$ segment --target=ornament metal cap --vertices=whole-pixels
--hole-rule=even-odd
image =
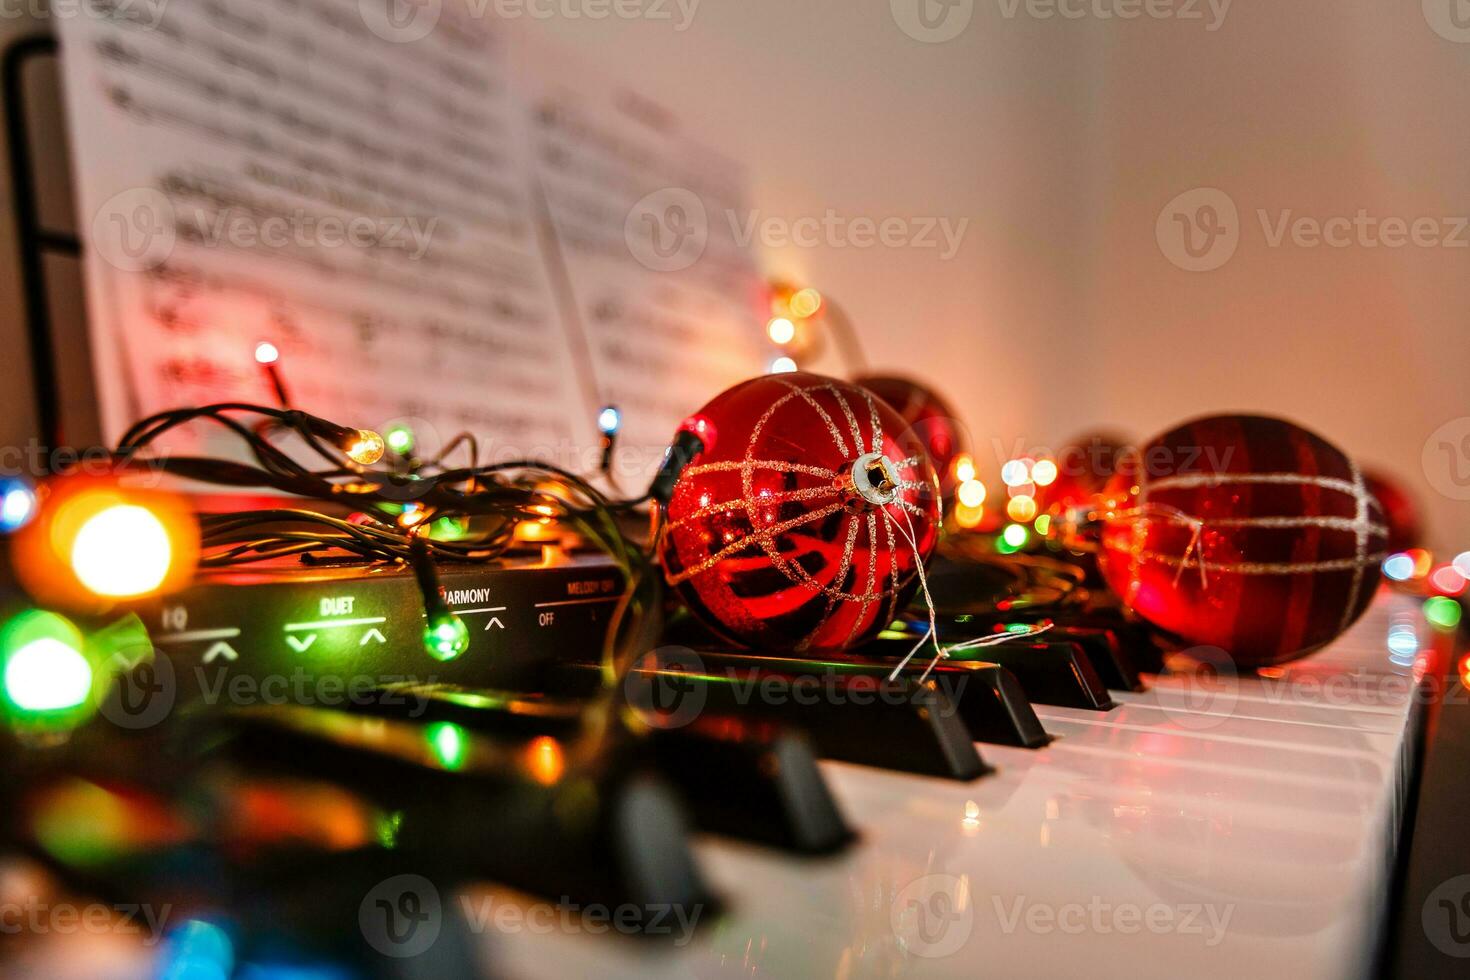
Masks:
[[[902,480],[894,463],[881,453],[874,452],[860,456],[851,466],[849,481],[854,492],[868,503],[878,506],[883,506],[893,503],[897,498]]]

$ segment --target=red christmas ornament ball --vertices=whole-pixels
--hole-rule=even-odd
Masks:
[[[855,379],[854,383],[872,392],[894,409],[916,437],[922,441],[942,482],[950,481],[953,458],[966,451],[961,425],[953,409],[936,391],[920,383],[900,376],[873,375]]]
[[[1422,540],[1423,530],[1418,506],[1413,496],[1396,478],[1375,470],[1364,470],[1364,480],[1369,490],[1381,504],[1388,532],[1388,550],[1395,552],[1407,550],[1418,547]]]
[[[840,648],[864,640],[891,621],[917,588],[918,563],[927,558],[936,543],[940,518],[936,473],[920,442],[902,438],[908,427],[893,409],[866,389],[811,373],[783,373],[750,380],[723,392],[682,425],[705,444],[680,474],[667,507],[660,554],[667,581],[707,625],[735,643],[764,649],[795,650]]]
[[[1190,644],[1222,648],[1239,667],[1259,667],[1285,662],[1315,650],[1340,635],[1366,608],[1376,587],[1387,538],[1381,511],[1356,466],[1339,450],[1315,434],[1285,420],[1254,416],[1215,416],[1187,423],[1159,436],[1129,458],[1104,491],[1100,563],[1109,585],[1146,621]]]

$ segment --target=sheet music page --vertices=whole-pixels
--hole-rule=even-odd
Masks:
[[[749,249],[738,245],[732,217],[746,214],[744,169],[687,135],[678,120],[653,101],[540,45],[517,45],[533,124],[536,167],[556,232],[559,257],[575,303],[570,330],[582,334],[601,401],[622,410],[623,423],[615,469],[624,485],[635,486],[654,472],[679,422],[728,386],[764,372],[761,310],[766,295]]]
[[[413,417],[421,445],[468,428],[485,438],[482,461],[532,455],[576,463],[596,441],[592,398],[579,384],[539,243],[526,112],[512,76],[510,55],[493,18],[455,18],[448,4],[433,31],[413,43],[393,43],[368,30],[357,0],[200,0],[148,7],[162,15],[156,26],[128,21],[126,3],[112,21],[99,16],[58,18],[86,262],[89,314],[107,436],[147,412],[230,399],[272,403],[271,388],[253,353],[259,340],[278,345],[280,370],[296,405],[350,425],[380,428],[396,418]],[[178,450],[220,449],[188,440]]]

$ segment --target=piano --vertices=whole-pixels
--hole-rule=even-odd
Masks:
[[[1042,749],[981,745],[993,772],[971,782],[929,778],[829,760],[820,766],[858,840],[838,855],[798,859],[721,837],[701,838],[694,849],[726,911],[683,944],[651,944],[584,932],[525,928],[490,932],[493,959],[504,976],[749,977],[1182,977],[1336,978],[1382,976],[1397,867],[1401,864],[1425,724],[1436,683],[1431,646],[1414,599],[1385,592],[1347,634],[1317,655],[1259,676],[1150,675],[1142,692],[1116,691],[1109,711],[1035,705],[1036,714],[1053,740]],[[471,918],[515,897],[493,889],[470,889],[460,899]]]

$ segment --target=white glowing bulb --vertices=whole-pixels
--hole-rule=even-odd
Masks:
[[[31,641],[13,653],[6,663],[4,675],[5,692],[15,706],[25,711],[53,711],[77,707],[85,702],[91,691],[93,676],[92,668],[84,656],[70,645],[56,638],[42,637]]]
[[[960,484],[957,493],[960,503],[969,508],[979,508],[984,502],[987,495],[985,485],[979,481],[971,479]]]
[[[98,595],[120,597],[142,595],[161,586],[173,559],[173,545],[163,524],[149,509],[131,504],[118,504],[91,516],[78,532],[71,545],[71,567],[80,582]]]
[[[775,359],[771,362],[770,369],[770,373],[774,374],[795,372],[799,369],[796,363],[791,357],[782,356]]]
[[[254,356],[257,362],[262,365],[275,363],[279,358],[279,350],[274,344],[267,341],[262,341],[256,345]]]
[[[776,317],[769,321],[767,329],[770,340],[778,346],[783,346],[790,343],[795,337],[795,325],[790,319],[783,317]]]

